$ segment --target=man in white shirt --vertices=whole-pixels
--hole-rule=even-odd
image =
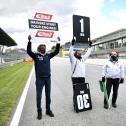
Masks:
[[[92,47],[90,46],[92,46],[92,42],[90,40],[89,43],[89,47],[86,53],[84,54],[86,55],[81,55],[81,51],[80,50],[76,50],[74,53],[74,47],[73,47],[75,42],[74,38],[72,41],[72,45],[70,46],[69,53],[70,60],[72,69],[72,75],[73,89],[74,91],[74,84],[79,83],[85,83],[85,62],[88,58],[90,55],[92,51]]]
[[[113,90],[112,101],[112,107],[116,108],[117,106],[116,102],[118,94],[118,92],[119,84],[124,82],[124,68],[122,64],[118,61],[119,56],[117,52],[116,51],[112,51],[110,55],[110,60],[103,66],[102,81],[105,82],[106,80],[106,86],[108,97],[109,98],[112,86],[113,86]],[[104,108],[107,109],[109,108],[107,107],[109,107],[105,98],[104,99]]]

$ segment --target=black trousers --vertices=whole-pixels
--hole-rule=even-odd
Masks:
[[[37,111],[40,112],[42,111],[41,104],[41,100],[43,88],[43,86],[45,86],[45,90],[46,100],[46,111],[50,111],[51,98],[50,93],[51,95],[51,78],[49,77],[44,77],[42,78],[36,78],[36,99],[37,107]]]
[[[72,78],[73,90],[73,106],[75,109],[75,100],[74,96],[75,86],[76,84],[85,83],[85,78],[83,77],[72,77],[71,80]]]
[[[119,78],[111,79],[113,78],[107,78],[106,81],[106,86],[108,97],[109,98],[111,91],[112,86],[113,87],[113,91],[112,100],[112,104],[115,104],[117,99],[118,94],[119,82]],[[107,104],[107,102],[104,98],[104,104]]]
[[[73,89],[74,91],[75,87],[75,84],[84,83],[85,83],[85,78],[83,77],[72,77]]]

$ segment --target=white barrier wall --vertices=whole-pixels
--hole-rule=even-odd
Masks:
[[[89,59],[85,62],[91,64],[104,65],[107,60],[110,60],[108,59]],[[119,59],[120,63],[121,61],[125,68],[126,66],[126,59]]]
[[[91,64],[102,65],[106,64],[104,63],[106,62],[110,59],[88,59],[87,58],[86,63]],[[126,69],[126,59],[119,59],[120,63],[121,61],[122,63]],[[54,57],[57,58],[59,58],[63,60],[69,61],[69,57],[62,58],[58,57]]]
[[[23,62],[23,60],[18,60],[14,61],[6,62],[0,64],[0,68],[5,68],[3,67],[11,66],[18,63]]]

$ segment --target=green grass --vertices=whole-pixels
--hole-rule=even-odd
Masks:
[[[19,63],[15,65],[5,68],[1,68],[0,71],[0,126],[5,126],[14,109],[19,97],[20,97],[21,94],[28,78],[30,72],[32,67],[32,63],[26,62],[21,62],[23,63]]]

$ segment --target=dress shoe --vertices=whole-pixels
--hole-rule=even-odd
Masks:
[[[46,115],[51,116],[49,117],[54,117],[54,115],[52,111],[50,110],[51,111],[46,111]]]
[[[38,112],[37,119],[40,120],[42,119],[42,112]]]
[[[104,108],[107,109],[110,107],[106,104],[104,104]]]
[[[112,107],[117,108],[117,104],[116,103],[112,103]]]

